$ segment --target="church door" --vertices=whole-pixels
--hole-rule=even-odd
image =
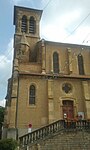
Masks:
[[[74,112],[73,105],[73,101],[69,100],[64,100],[63,103],[63,118],[66,119],[73,119],[74,117]]]

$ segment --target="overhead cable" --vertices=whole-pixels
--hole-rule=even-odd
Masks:
[[[45,10],[52,0],[49,0],[48,2],[43,9],[44,10]]]
[[[83,23],[90,15],[90,12],[79,24],[70,34],[63,39],[64,41],[66,39],[74,33]]]

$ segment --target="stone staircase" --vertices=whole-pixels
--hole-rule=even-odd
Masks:
[[[46,126],[36,130],[19,138],[20,142],[20,150],[77,150],[90,150],[90,121],[83,120],[81,121],[71,121],[59,120],[55,122]]]

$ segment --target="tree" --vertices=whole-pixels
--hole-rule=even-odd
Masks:
[[[2,129],[2,125],[4,121],[4,112],[5,108],[0,106],[0,138],[1,140]]]
[[[0,106],[0,123],[1,125],[4,120],[4,112],[5,108]]]
[[[1,140],[0,141],[0,150],[15,150],[17,148],[18,144],[18,142],[16,140],[12,139],[3,139]]]

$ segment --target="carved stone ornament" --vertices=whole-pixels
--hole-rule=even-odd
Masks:
[[[69,93],[72,91],[72,85],[69,83],[64,83],[62,86],[62,90],[66,93],[68,94]]]

